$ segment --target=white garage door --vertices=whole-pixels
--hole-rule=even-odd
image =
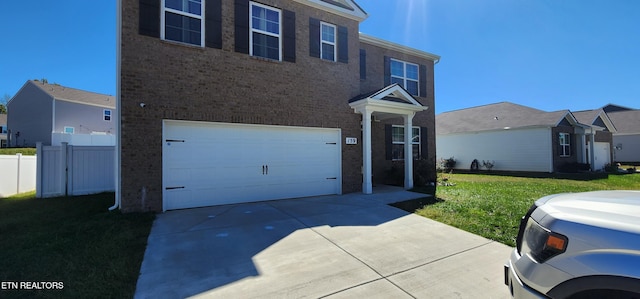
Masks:
[[[277,199],[333,194],[341,194],[341,168],[340,129],[334,129],[254,125],[175,121],[165,120],[164,124],[163,141],[163,204],[165,210]]]
[[[603,170],[606,165],[610,163],[611,163],[610,158],[610,145],[609,143],[601,142],[595,142],[594,145],[594,170]]]

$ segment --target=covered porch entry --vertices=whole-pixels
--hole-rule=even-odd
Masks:
[[[413,118],[417,112],[423,111],[429,108],[421,104],[410,94],[398,84],[392,84],[382,89],[369,94],[359,96],[351,100],[349,104],[354,111],[362,115],[362,140],[363,160],[362,171],[363,175],[362,192],[365,194],[373,194],[372,171],[372,119],[381,120],[401,117],[403,119],[404,131],[404,188],[409,189],[413,188],[413,157],[411,143],[413,122]]]

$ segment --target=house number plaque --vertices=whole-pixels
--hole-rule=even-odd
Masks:
[[[346,137],[346,144],[350,145],[354,145],[357,144],[357,138],[353,137]]]

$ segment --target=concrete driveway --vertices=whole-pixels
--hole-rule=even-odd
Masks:
[[[137,285],[136,298],[343,298],[509,298],[508,288],[503,284],[503,266],[512,248],[461,230],[391,207],[388,203],[424,197],[424,195],[389,187],[380,187],[371,195],[351,194],[222,206],[167,212],[158,216],[153,225]]]

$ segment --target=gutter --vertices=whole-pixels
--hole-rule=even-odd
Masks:
[[[114,205],[108,208],[109,212],[121,207],[121,182],[120,178],[121,176],[120,159],[121,127],[120,90],[121,84],[120,80],[121,64],[121,36],[122,14],[122,0],[117,0],[116,7],[117,22],[116,23],[116,35],[117,33],[116,42],[117,46],[116,53],[116,107],[115,112],[117,120],[116,123],[116,134],[115,157],[114,161],[115,165],[115,174],[114,172],[116,186],[115,199]]]

